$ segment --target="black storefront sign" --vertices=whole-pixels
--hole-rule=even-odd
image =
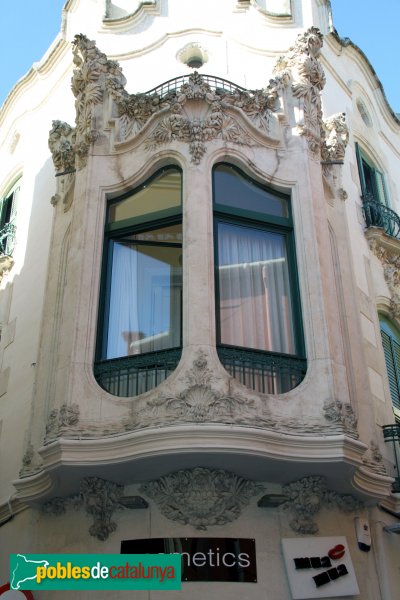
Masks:
[[[182,581],[202,581],[249,582],[253,583],[257,582],[255,539],[237,538],[148,538],[146,539],[125,540],[121,542],[121,554],[143,554],[178,553],[182,555]]]

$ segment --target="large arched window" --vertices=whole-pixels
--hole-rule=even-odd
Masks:
[[[384,353],[390,391],[394,414],[397,422],[400,422],[400,331],[392,322],[382,315],[379,315],[382,342]]]
[[[306,366],[302,330],[300,304],[296,274],[294,241],[289,196],[268,189],[249,179],[238,168],[221,162],[213,169],[213,186],[216,246],[216,282],[217,340],[219,357],[226,369],[243,384],[262,393],[283,393],[297,386],[304,377]]]
[[[98,383],[110,393],[120,396],[135,396],[157,386],[173,371],[180,359],[181,351],[182,241],[182,177],[180,169],[170,166],[158,172],[142,186],[109,202],[107,210],[102,282],[97,343],[97,354],[94,371]]]
[[[216,250],[216,287],[217,333],[218,353],[221,361],[227,370],[242,383],[260,392],[273,394],[286,392],[297,386],[304,377],[306,368],[302,330],[300,304],[296,272],[293,232],[289,197],[264,187],[246,177],[238,168],[221,162],[213,170],[213,182]]]

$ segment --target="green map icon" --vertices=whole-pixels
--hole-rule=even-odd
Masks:
[[[10,570],[12,575],[10,583],[10,589],[19,590],[21,585],[30,580],[32,580],[36,583],[37,576],[36,571],[39,566],[47,567],[50,563],[45,560],[32,560],[28,559],[22,554],[18,554],[11,557],[12,563],[10,566]],[[27,589],[24,584],[21,589]]]

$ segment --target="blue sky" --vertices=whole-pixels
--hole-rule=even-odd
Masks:
[[[384,86],[387,97],[394,111],[400,113],[400,79],[398,67],[400,36],[398,29],[400,21],[400,0],[385,0],[378,4],[375,0],[331,0],[335,25],[341,37],[348,37],[364,51],[378,75]],[[0,79],[0,106],[4,101],[7,95],[15,83],[27,72],[34,62],[39,61],[60,30],[61,13],[65,0],[15,0],[11,2],[1,1],[1,30],[0,43],[1,69],[2,75]],[[376,10],[381,6],[382,10]]]

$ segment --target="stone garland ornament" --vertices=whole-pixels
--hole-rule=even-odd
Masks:
[[[114,512],[124,508],[145,508],[149,505],[139,496],[131,497],[123,496],[124,486],[96,477],[87,477],[82,480],[79,494],[65,498],[56,497],[43,505],[42,511],[47,514],[59,516],[65,513],[68,506],[78,509],[83,505],[86,511],[93,519],[93,523],[89,529],[89,534],[104,542],[114,530],[118,527],[112,519]]]
[[[146,495],[154,501],[164,516],[170,520],[186,525],[190,525],[199,530],[205,530],[210,526],[222,525],[234,521],[241,515],[243,508],[247,506],[252,496],[262,493],[264,489],[262,485],[238,476],[233,473],[220,469],[197,468],[181,470],[142,485],[139,491]]]
[[[400,319],[400,255],[385,249],[377,240],[373,239],[369,241],[369,248],[380,261],[383,267],[384,277],[389,289],[391,297],[389,313],[392,318],[396,319]]]
[[[292,530],[300,534],[316,534],[319,530],[318,526],[313,519],[316,514],[324,507],[331,509],[335,507],[339,508],[342,512],[352,512],[360,509],[364,506],[358,499],[351,495],[342,495],[332,490],[328,489],[325,477],[319,476],[309,476],[289,484],[283,486],[282,490],[282,494],[287,500],[281,505],[284,510],[291,511],[296,516],[289,523]]]

